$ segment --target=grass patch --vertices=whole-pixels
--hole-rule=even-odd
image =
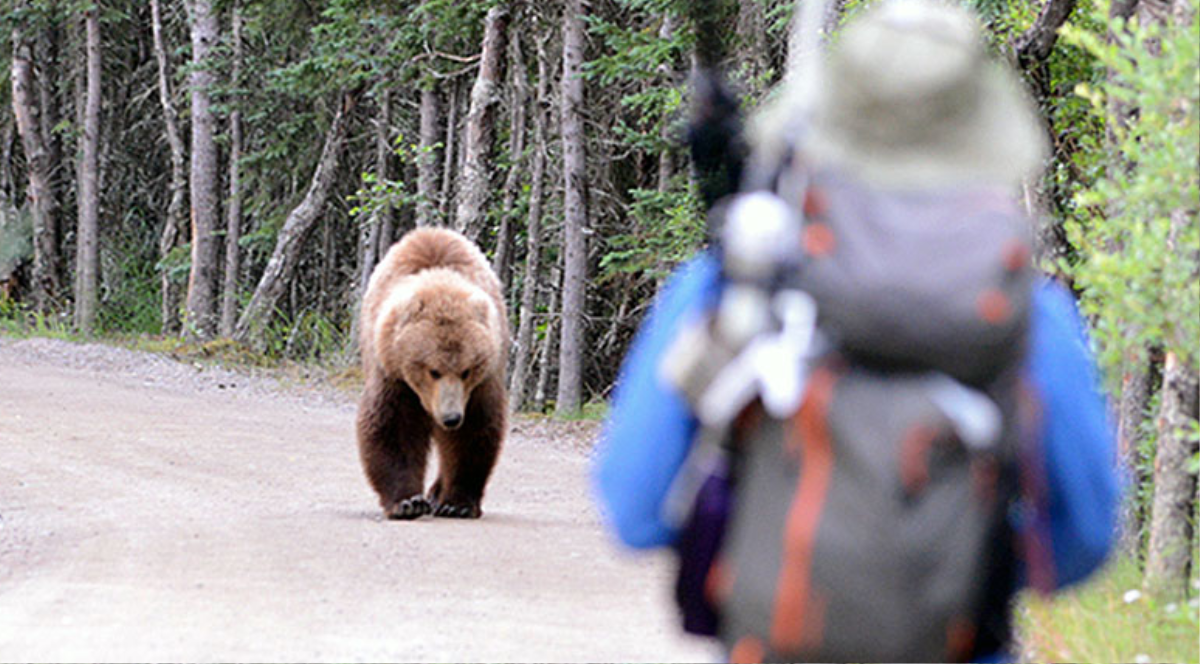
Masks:
[[[343,358],[332,355],[324,362],[287,359],[256,351],[248,346],[226,338],[203,342],[188,341],[182,338],[139,335],[113,341],[132,349],[167,356],[178,362],[200,366],[215,366],[234,371],[245,370],[272,376],[285,385],[326,385],[344,393],[355,393],[361,390],[363,382],[361,368],[356,364],[347,364]]]
[[[1197,582],[1193,579],[1190,599],[1160,599],[1142,591],[1143,575],[1135,563],[1127,559],[1119,559],[1110,563],[1104,571],[1083,585],[1046,598],[1028,592],[1022,597],[1018,614],[1018,626],[1027,659],[1039,662],[1200,662],[1200,603],[1197,599]]]
[[[344,368],[331,370],[329,381],[332,386],[339,390],[352,393],[362,391],[364,384],[364,375],[361,367],[357,362]]]
[[[33,310],[0,294],[0,333],[19,338],[44,337],[79,342],[85,339],[75,331],[69,314],[44,314]]]
[[[43,315],[0,294],[0,336],[18,339],[43,338],[62,340],[74,343],[96,343],[164,356],[181,363],[203,367],[216,367],[236,371],[246,371],[273,376],[286,385],[327,385],[345,393],[354,393],[362,389],[362,373],[357,364],[350,362],[345,353],[327,353],[317,359],[310,358],[290,359],[266,352],[258,352],[250,347],[227,338],[220,338],[206,342],[190,341],[178,336],[165,336],[151,333],[102,331],[92,335],[82,335],[76,331],[68,314]]]
[[[552,401],[547,403],[547,411],[554,413],[553,417],[559,421],[570,422],[598,422],[602,421],[607,417],[608,411],[608,404],[605,400],[589,401],[582,405],[580,409],[571,413],[559,414],[554,410],[554,404]],[[531,412],[529,414],[535,414]]]
[[[277,368],[280,364],[279,360],[257,352],[242,344],[223,338],[205,342],[195,342],[176,337],[163,337],[143,335],[137,335],[124,340],[124,345],[136,350],[166,355],[180,362],[189,363],[211,364],[228,368],[246,367],[263,368]]]
[[[588,421],[602,421],[607,417],[609,408],[608,401],[600,400],[586,403],[581,410],[580,414],[576,419]]]

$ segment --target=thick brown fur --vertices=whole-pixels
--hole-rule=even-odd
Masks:
[[[425,514],[469,518],[480,517],[484,490],[500,451],[506,431],[507,398],[503,380],[510,335],[499,282],[481,251],[462,235],[446,229],[420,228],[405,235],[375,268],[363,301],[360,343],[365,381],[357,418],[357,437],[364,470],[388,518],[411,519]],[[437,447],[440,474],[426,494],[423,488],[430,442]]]

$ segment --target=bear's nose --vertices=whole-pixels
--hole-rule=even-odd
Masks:
[[[460,413],[452,413],[444,416],[442,420],[443,426],[448,429],[456,429],[462,422],[463,418]]]

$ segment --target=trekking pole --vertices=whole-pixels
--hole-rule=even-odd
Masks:
[[[753,152],[745,151],[744,166],[740,184],[740,191],[778,190],[780,177],[790,163],[803,156],[796,154],[811,126],[812,114],[824,74],[821,60],[822,44],[821,30],[824,19],[836,0],[801,0],[790,22],[788,38],[788,55],[782,80],[763,103],[776,108],[756,121],[755,133],[770,133],[764,140],[759,140]],[[692,6],[697,13],[698,37],[717,30],[710,0],[697,0]],[[698,43],[698,55],[710,47]],[[803,169],[791,169],[794,175],[803,175]]]
[[[688,127],[687,140],[696,178],[705,210],[710,210],[718,200],[737,191],[740,187],[746,151],[742,133],[742,121],[737,98],[729,88],[720,70],[723,52],[719,21],[722,0],[693,0],[688,5],[696,36],[695,63],[692,79],[693,96],[691,116]],[[714,230],[710,225],[708,235],[711,242],[714,238]]]

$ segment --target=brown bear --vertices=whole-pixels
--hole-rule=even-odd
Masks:
[[[509,342],[508,323],[499,282],[481,251],[461,234],[445,229],[421,228],[408,233],[392,247],[373,272],[362,305],[360,343],[365,382],[357,417],[357,436],[361,460],[369,482],[379,495],[385,516],[391,519],[413,519],[429,513],[445,517],[479,518],[484,489],[499,454],[506,430],[507,398],[503,379]],[[423,491],[430,440],[437,446],[440,473],[426,495]]]

